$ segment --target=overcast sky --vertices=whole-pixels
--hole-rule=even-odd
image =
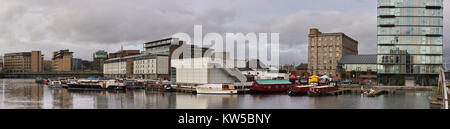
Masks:
[[[250,32],[261,33],[280,33],[281,64],[297,64],[307,62],[307,35],[310,28],[318,28],[323,32],[342,32],[359,41],[359,54],[376,54],[376,15],[377,0],[248,0],[0,0],[0,54],[25,51],[40,50],[44,53],[46,59],[50,59],[51,52],[62,49],[69,49],[75,52],[73,57],[92,60],[92,53],[98,50],[106,50],[111,53],[120,50],[121,44],[126,49],[142,48],[142,43],[170,36],[178,32],[193,33],[193,28],[195,24],[203,25],[203,33],[213,32],[224,33]],[[445,9],[445,26],[449,26],[448,9]],[[449,2],[446,2],[444,8],[450,8]],[[449,29],[445,29],[444,35],[449,35]],[[445,36],[444,42],[448,42],[450,36]],[[450,48],[445,45],[445,51],[449,51]]]

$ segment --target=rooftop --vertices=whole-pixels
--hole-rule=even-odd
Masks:
[[[257,83],[260,84],[268,85],[273,84],[293,84],[288,80],[256,80]]]
[[[347,56],[343,56],[339,62],[341,64],[377,64],[377,55],[345,55]]]

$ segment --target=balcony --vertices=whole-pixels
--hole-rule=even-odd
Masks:
[[[395,8],[395,5],[379,5],[378,8]]]
[[[426,37],[441,37],[443,35],[441,34],[426,34]]]
[[[379,17],[382,18],[394,18],[397,17],[393,14],[380,14]]]
[[[440,5],[426,5],[426,9],[440,9],[443,7]]]
[[[391,23],[382,23],[384,24],[380,24],[377,26],[382,27],[395,27],[395,24]]]

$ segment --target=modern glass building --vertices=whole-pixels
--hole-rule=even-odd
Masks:
[[[443,51],[443,0],[378,0],[378,52],[377,57],[379,80],[379,85],[404,86],[415,86],[413,85],[428,86],[437,85],[438,72],[443,63],[442,59]]]

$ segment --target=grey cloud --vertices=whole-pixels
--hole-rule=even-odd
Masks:
[[[121,45],[128,46],[141,46],[143,42],[169,36],[178,32],[184,32],[192,35],[194,24],[203,24],[203,33],[216,32],[223,34],[228,32],[232,33],[241,32],[245,33],[252,32],[280,33],[281,63],[286,64],[307,62],[307,35],[309,28],[318,28],[323,32],[342,32],[359,41],[360,54],[376,54],[376,3],[372,0],[355,0],[339,1],[333,0],[309,1],[287,0],[283,2],[277,2],[270,0],[250,0],[246,1],[236,0],[225,1],[195,0],[135,0],[131,1],[115,0],[13,0],[0,0],[0,44],[4,47],[0,47],[0,53],[36,50],[42,49],[48,60],[52,51],[68,48],[75,52],[75,56],[87,59],[92,58],[92,53],[96,50],[102,49],[112,52],[119,50]],[[449,24],[449,18],[446,18],[445,24]],[[328,3],[319,7],[318,3]],[[446,45],[444,50],[449,50],[450,48]],[[445,8],[449,6],[449,2],[446,2]],[[445,33],[448,34],[449,29],[445,29]],[[448,35],[444,42],[449,41]]]

